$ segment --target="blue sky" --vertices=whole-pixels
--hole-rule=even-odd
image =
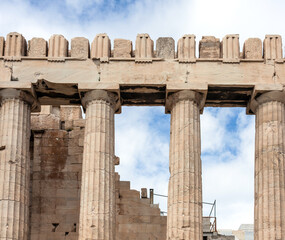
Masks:
[[[241,50],[245,39],[251,37],[258,37],[264,39],[265,34],[280,34],[284,40],[285,2],[281,0],[152,0],[127,0],[123,1],[85,0],[0,0],[0,36],[5,36],[10,32],[16,31],[22,33],[28,41],[33,37],[44,37],[47,41],[52,34],[63,34],[70,42],[71,38],[80,36],[88,38],[91,43],[97,33],[107,33],[112,41],[116,38],[124,38],[132,40],[134,46],[137,33],[149,33],[154,42],[159,37],[172,36],[176,41],[185,34],[196,34],[197,45],[202,36],[212,35],[221,39],[227,34],[239,33]],[[218,228],[237,228],[243,223],[253,223],[253,187],[254,141],[254,116],[245,116],[245,109],[214,108],[206,108],[201,118],[202,151],[203,171],[203,195],[204,201],[211,202],[217,199],[218,205]],[[123,180],[132,180],[132,188],[139,189],[143,187],[154,188],[156,192],[167,195],[168,173],[169,136],[170,116],[164,114],[164,107],[123,107],[122,113],[116,116],[116,154],[121,158],[121,165],[117,168]],[[161,209],[166,212],[166,202],[163,198],[160,202]]]

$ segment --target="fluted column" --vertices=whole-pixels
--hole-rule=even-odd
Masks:
[[[285,93],[281,92],[270,92],[261,95],[255,102],[256,124],[255,153],[255,236],[255,240],[281,240],[285,239],[285,154]]]
[[[170,152],[170,161],[169,165],[170,173],[168,197],[167,240],[181,239],[202,240],[202,188],[201,165],[201,150],[200,127],[200,117],[199,106],[201,98],[200,94],[193,91],[180,91],[170,96],[167,103],[168,107],[171,112]]]
[[[80,217],[79,240],[114,240],[115,205],[114,196],[115,192],[114,179],[114,124],[115,102],[116,98],[115,94],[101,90],[94,90],[85,95],[82,102],[86,109],[86,119],[84,143],[82,178],[80,212]]]
[[[29,204],[29,198],[30,160],[29,153],[30,131],[30,119],[31,105],[34,100],[30,95],[24,92],[12,89],[0,90],[1,109],[0,112],[0,192],[0,240],[26,240],[28,236]]]

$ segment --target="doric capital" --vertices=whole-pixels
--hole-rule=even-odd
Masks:
[[[38,103],[37,99],[32,96],[31,94],[22,90],[12,89],[1,89],[0,92],[0,101],[2,105],[3,100],[8,99],[19,99],[25,102],[31,106],[31,110],[34,111],[40,109],[39,103]]]
[[[285,92],[283,91],[271,91],[262,94],[256,98],[252,99],[250,103],[250,108],[253,113],[256,113],[258,106],[264,103],[273,101],[277,101],[285,104]]]
[[[171,112],[176,103],[180,101],[186,100],[190,100],[195,102],[199,107],[200,109],[204,106],[201,106],[202,98],[203,100],[202,94],[199,93],[195,91],[189,90],[184,90],[174,93],[167,98],[166,103],[166,112]]]
[[[87,108],[89,103],[96,100],[102,100],[107,102],[111,105],[115,112],[117,112],[120,108],[120,102],[117,94],[104,90],[93,90],[88,92],[84,95],[84,96],[81,101],[84,108]]]

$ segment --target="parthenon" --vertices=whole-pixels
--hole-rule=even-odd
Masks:
[[[158,38],[154,50],[154,43],[148,34],[137,34],[134,50],[131,40],[115,39],[112,49],[108,34],[97,34],[90,46],[88,39],[81,37],[71,38],[71,44],[61,35],[54,35],[47,41],[41,38],[33,38],[27,42],[21,34],[13,32],[0,39],[0,240],[71,239],[88,240],[167,239],[203,240],[200,115],[205,107],[246,107],[246,114],[256,114],[255,161],[254,240],[285,240],[285,91],[285,66],[282,51],[282,38],[278,35],[266,35],[263,42],[257,38],[250,38],[245,41],[241,51],[238,34],[227,35],[221,40],[212,36],[205,36],[199,42],[199,53],[196,53],[196,35],[185,35],[178,40],[176,52],[174,39],[167,37]],[[165,113],[171,115],[169,166],[170,171],[167,218],[159,216],[159,209],[146,206],[147,199],[140,198],[138,192],[130,190],[128,183],[119,181],[119,175],[114,172],[115,164],[118,160],[114,152],[114,114],[121,114],[121,106],[140,106],[165,106]],[[126,216],[136,207],[145,209],[137,212],[138,224],[131,227],[141,228],[139,223],[148,222],[147,227],[139,235],[122,231],[123,225],[135,220]],[[86,115],[84,120],[80,114],[81,105]],[[132,200],[128,208],[124,198]]]

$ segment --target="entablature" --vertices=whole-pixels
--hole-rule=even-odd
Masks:
[[[171,38],[158,38],[155,52],[153,41],[148,34],[138,34],[134,51],[131,40],[114,39],[114,49],[111,49],[111,42],[107,34],[98,34],[90,46],[89,41],[85,38],[75,38],[71,40],[71,50],[68,49],[68,41],[61,35],[53,35],[49,41],[49,45],[43,38],[34,38],[27,43],[23,36],[17,33],[9,33],[6,39],[0,37],[0,89],[7,88],[14,88],[32,92],[42,105],[58,105],[81,104],[81,99],[87,91],[98,89],[107,90],[118,94],[122,105],[135,105],[164,106],[169,95],[182,90],[192,90],[200,92],[203,96],[204,106],[227,107],[247,107],[250,100],[260,93],[277,90],[282,92],[285,81],[285,70],[284,59],[282,55],[282,43],[280,35],[266,35],[263,48],[261,39],[251,38],[245,41],[242,52],[240,52],[239,35],[234,34],[225,36],[222,41],[214,37],[203,37],[199,44],[199,58],[196,57],[196,37],[192,35],[185,35],[178,42],[177,51],[175,51],[175,41]]]

